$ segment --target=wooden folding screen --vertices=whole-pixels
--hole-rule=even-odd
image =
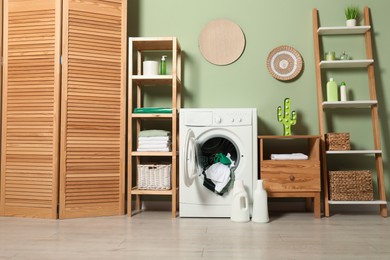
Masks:
[[[126,24],[127,0],[9,0],[4,2],[4,65],[2,127],[1,190],[0,215],[51,218],[58,217],[57,204],[61,218],[113,215],[124,214],[125,94]]]
[[[89,1],[64,1],[63,52],[63,66],[61,140],[60,216],[60,218],[124,214],[124,197],[125,107],[125,91],[126,39],[126,0],[91,0]]]
[[[23,216],[47,218],[53,218],[57,217],[58,191],[59,139],[60,57],[60,28],[61,7],[59,1],[37,0],[11,1],[4,1],[4,48],[2,118],[1,192],[0,215],[13,216]]]

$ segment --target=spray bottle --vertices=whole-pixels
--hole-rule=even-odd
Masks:
[[[166,60],[167,56],[165,55],[163,55],[161,59],[160,66],[160,75],[166,75]]]

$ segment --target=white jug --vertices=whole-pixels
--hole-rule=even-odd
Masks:
[[[265,223],[269,222],[268,208],[267,197],[267,193],[263,186],[263,180],[258,180],[257,182],[257,186],[254,192],[253,199],[253,208],[252,221],[258,223]]]
[[[231,221],[236,222],[248,222],[250,221],[249,210],[248,195],[245,190],[244,188],[243,181],[241,180],[235,180],[233,188],[233,198],[231,212]]]

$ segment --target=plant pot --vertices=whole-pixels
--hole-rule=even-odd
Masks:
[[[349,19],[347,20],[346,21],[346,26],[348,27],[352,27],[356,26],[356,19]]]

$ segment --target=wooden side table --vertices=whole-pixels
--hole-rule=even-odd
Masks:
[[[320,218],[321,213],[320,206],[320,194],[321,190],[320,171],[320,136],[314,135],[294,135],[292,136],[258,136],[259,142],[259,149],[260,177],[264,182],[264,186],[267,191],[269,197],[295,197],[306,198],[306,206],[311,207],[312,200],[314,200],[314,214],[315,218]],[[302,153],[308,156],[308,160],[271,160],[271,154],[290,154],[293,153]]]

